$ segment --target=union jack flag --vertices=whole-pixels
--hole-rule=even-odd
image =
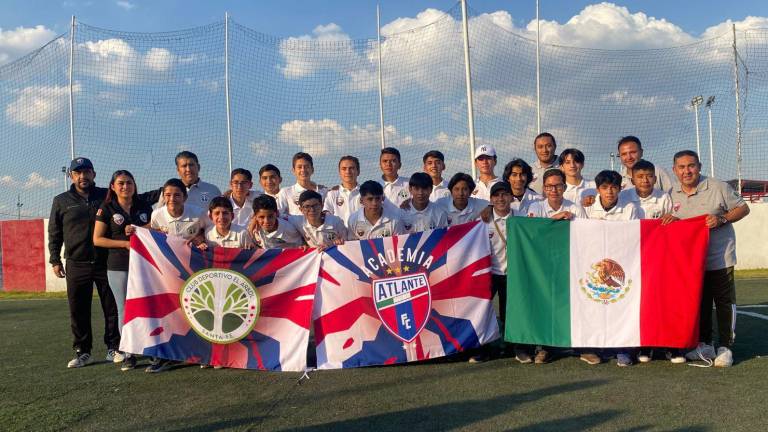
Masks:
[[[479,221],[451,227],[399,236],[349,242],[328,250],[322,255],[317,293],[313,313],[318,369],[329,369],[411,362],[444,356],[480,346],[499,337],[498,326],[492,304],[490,247],[486,225]]]
[[[320,256],[314,249],[248,250],[215,247],[204,252],[190,247],[180,240],[155,231],[138,228],[131,238],[128,287],[125,308],[125,318],[120,349],[126,352],[187,362],[241,368],[282,371],[305,371],[311,313],[319,266]],[[227,283],[217,291],[211,281],[220,276]],[[218,344],[216,336],[235,338]],[[244,331],[239,337],[231,336],[239,330]],[[185,297],[184,290],[193,292]]]

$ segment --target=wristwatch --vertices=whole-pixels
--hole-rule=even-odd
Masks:
[[[721,225],[725,225],[725,224],[729,223],[728,219],[723,216],[724,215],[720,215],[718,218],[721,224]]]

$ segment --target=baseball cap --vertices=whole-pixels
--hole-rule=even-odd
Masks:
[[[76,171],[84,169],[92,169],[94,168],[92,163],[88,158],[79,157],[72,160],[70,164],[69,171]]]
[[[491,188],[490,192],[490,196],[492,196],[501,191],[505,191],[511,194],[512,193],[511,186],[508,182],[503,181],[499,181],[501,182],[494,183]]]
[[[496,151],[494,147],[489,145],[481,145],[476,148],[475,155],[475,159],[480,158],[478,157],[486,155],[484,156],[496,157]]]

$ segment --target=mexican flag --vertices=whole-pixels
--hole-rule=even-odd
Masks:
[[[664,226],[657,220],[613,221],[586,220],[558,221],[549,219],[516,217],[507,219],[508,290],[505,341],[521,343],[563,347],[658,347],[685,348],[697,345],[701,289],[709,236],[703,217],[677,221]]]

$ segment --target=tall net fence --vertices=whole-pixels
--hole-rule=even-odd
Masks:
[[[361,179],[377,178],[380,141],[378,59],[379,45],[375,39],[351,40],[332,25],[318,28],[311,37],[279,38],[259,33],[230,19],[194,29],[159,33],[129,33],[76,24],[73,39],[65,33],[38,50],[0,68],[0,217],[46,217],[53,196],[69,186],[62,169],[70,159],[70,92],[73,100],[74,153],[94,160],[98,185],[106,185],[113,170],[128,169],[135,175],[140,191],[155,188],[176,174],[173,159],[177,152],[190,149],[200,157],[202,178],[226,190],[229,178],[226,77],[229,85],[232,166],[248,168],[255,174],[265,163],[273,163],[283,170],[283,185],[292,184],[291,155],[302,150],[315,156],[315,180],[327,185],[338,183],[337,162],[341,155],[352,154],[361,158]],[[632,133],[643,140],[646,158],[669,169],[674,151],[697,148],[696,113],[690,102],[695,96],[714,97],[714,105],[698,107],[700,151],[706,174],[714,160],[715,175],[724,180],[736,179],[739,168],[744,179],[768,178],[761,136],[768,124],[768,29],[737,32],[738,61],[734,55],[732,34],[665,49],[616,51],[541,45],[541,128],[556,135],[559,149],[577,147],[587,155],[586,176],[621,163],[612,158],[618,137]],[[471,170],[461,13],[458,5],[445,13],[435,13],[431,24],[403,31],[389,25],[382,28],[381,66],[385,144],[399,148],[403,156],[402,176],[421,170],[421,155],[434,148],[446,153],[447,174]],[[496,146],[501,166],[514,156],[534,161],[532,141],[536,133],[536,44],[487,14],[472,13],[469,23],[476,143]],[[742,150],[741,165],[736,150],[735,61],[739,66]],[[710,154],[708,118],[711,109],[713,150]],[[70,49],[73,81],[69,87]]]

